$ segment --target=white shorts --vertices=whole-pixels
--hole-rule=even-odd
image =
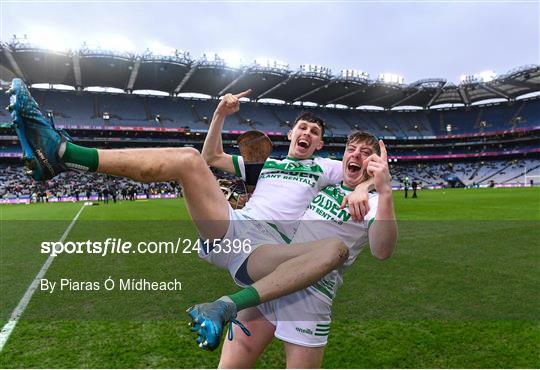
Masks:
[[[276,327],[274,335],[277,338],[290,343],[308,347],[321,347],[327,345],[328,335],[330,330],[331,316],[331,304],[322,300],[310,291],[306,290],[302,290],[262,304],[257,307],[264,317]]]
[[[228,229],[225,235],[218,246],[217,243],[212,250],[208,253],[201,248],[198,253],[199,257],[220,268],[228,270],[234,281],[238,285],[242,287],[248,286],[236,277],[238,270],[251,253],[261,245],[270,244],[284,244],[285,242],[280,236],[278,232],[265,222],[254,220],[240,210],[233,210],[229,204],[229,217],[230,221]]]

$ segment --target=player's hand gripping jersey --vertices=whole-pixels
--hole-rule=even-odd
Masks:
[[[248,217],[252,219],[268,221],[287,221],[281,224],[283,233],[290,238],[294,232],[294,226],[301,217],[310,201],[324,187],[339,183],[342,178],[342,162],[330,159],[317,157],[301,160],[288,157],[281,160],[269,158],[265,162],[260,174],[247,172],[242,156],[232,156],[237,176],[241,177],[248,182],[255,180],[257,184],[255,191],[241,212]],[[258,179],[252,179],[258,175]]]

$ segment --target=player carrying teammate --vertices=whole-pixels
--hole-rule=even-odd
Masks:
[[[366,133],[356,132],[349,136],[343,159],[343,182],[323,189],[316,195],[302,217],[301,223],[291,243],[307,242],[322,239],[335,235],[342,239],[349,249],[349,256],[346,262],[306,289],[291,294],[239,312],[238,317],[254,335],[248,339],[240,335],[235,341],[226,341],[223,346],[219,368],[252,368],[259,356],[275,336],[284,342],[287,364],[287,368],[320,368],[330,328],[331,318],[331,307],[337,288],[343,282],[343,272],[352,265],[363,248],[369,245],[372,254],[379,259],[389,258],[394,250],[397,238],[397,229],[392,198],[391,180],[388,168],[386,150],[383,142]],[[368,178],[367,174],[374,177],[375,192],[369,194],[370,210],[362,222],[353,222],[347,209],[339,209],[344,197],[350,194],[353,188]]]

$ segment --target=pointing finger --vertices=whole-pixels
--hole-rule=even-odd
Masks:
[[[381,156],[380,156],[386,163],[387,161],[387,151],[384,143],[383,140],[379,140],[380,149],[381,153]]]
[[[247,89],[249,90],[246,90],[238,94],[234,95],[237,99],[239,99],[250,95],[252,91],[252,89]]]

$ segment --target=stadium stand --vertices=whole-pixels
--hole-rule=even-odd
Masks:
[[[0,198],[6,199],[31,197],[35,193],[47,193],[47,197],[60,197],[75,196],[76,193],[82,196],[88,194],[96,196],[106,188],[111,191],[115,191],[120,194],[125,190],[133,188],[140,194],[149,194],[174,193],[178,191],[178,186],[173,183],[145,184],[136,183],[127,179],[111,177],[93,173],[71,172],[62,174],[56,178],[43,184],[35,181],[23,174],[24,172],[21,166],[4,166],[0,166]]]
[[[156,197],[163,194],[179,196],[181,189],[176,183],[162,183],[142,184],[126,179],[91,173],[74,172],[64,173],[58,177],[45,183],[39,183],[24,175],[22,166],[16,165],[1,165],[0,170],[0,198],[6,201],[12,199],[29,199],[39,194],[43,194],[45,202],[49,198],[72,197],[72,201],[76,195],[82,198],[88,196],[95,200],[107,188],[109,193],[115,192],[120,200],[125,198],[125,194],[134,191],[139,198]],[[450,162],[438,163],[391,163],[392,185],[395,189],[403,188],[405,176],[417,182],[424,188],[443,187],[449,186],[447,179],[452,176],[457,177],[466,187],[488,187],[492,180],[496,186],[529,186],[529,181],[525,182],[525,173],[540,175],[540,163],[537,159],[513,160],[495,160],[491,161],[454,163]],[[220,178],[231,178],[220,172],[215,174]],[[533,182],[538,185],[540,177]]]
[[[97,51],[90,56],[83,51],[73,51],[80,59],[80,80],[61,62],[57,69],[70,72],[47,75],[41,68],[34,68],[34,54],[46,57],[50,52],[17,42],[0,44],[0,53],[11,56],[0,61],[0,66],[16,75],[10,63],[21,61],[19,67],[22,74],[37,81],[26,80],[29,85],[35,82],[68,85],[74,90],[31,88],[32,93],[44,111],[48,112],[56,125],[66,129],[78,144],[103,148],[178,146],[191,146],[200,149],[217,103],[217,96],[252,87],[251,101],[242,103],[241,110],[227,119],[224,129],[224,142],[227,152],[236,153],[235,139],[242,132],[255,129],[267,132],[274,142],[273,156],[283,157],[288,153],[286,135],[298,114],[304,110],[310,111],[326,120],[326,146],[318,155],[341,159],[346,136],[353,130],[366,130],[385,140],[390,154],[394,188],[399,188],[406,177],[428,187],[455,186],[524,185],[526,172],[534,177],[540,173],[540,66],[534,65],[519,67],[491,81],[474,81],[455,85],[443,79],[427,79],[427,83],[395,84],[377,80],[355,80],[353,84],[342,76],[318,75],[316,71],[309,74],[271,66],[252,65],[236,70],[223,64],[195,61],[180,55],[159,60],[164,72],[163,78],[156,79],[152,72],[143,68],[137,73],[119,74],[103,66],[122,62],[128,68],[138,57],[143,64],[149,56],[120,56],[108,51]],[[27,196],[42,185],[34,184],[22,174],[19,159],[21,152],[8,112],[1,110],[0,115],[0,192],[3,197],[12,195]],[[71,179],[79,180],[96,190],[105,187],[132,188],[139,192],[175,192],[168,184],[145,187],[123,180],[78,173],[64,176],[43,186],[52,193],[68,194],[74,190]],[[115,88],[116,93],[89,91],[85,88],[98,86]],[[169,96],[147,95],[146,89],[161,91]],[[0,105],[6,106],[10,103],[6,94],[0,94]],[[1,81],[4,89],[10,81]],[[332,82],[321,86],[321,80]],[[154,64],[159,57],[151,56]],[[274,99],[272,103],[260,99]],[[204,100],[200,94],[210,96]],[[132,88],[140,90],[135,95]]]
[[[129,126],[145,125],[152,121],[148,119],[144,108],[145,105],[142,97],[131,95],[124,95],[126,96],[107,94],[97,94],[93,96],[97,101],[98,110],[101,117],[105,112],[109,114],[109,120],[112,125],[122,124],[131,125]]]
[[[454,163],[450,162],[440,163],[411,163],[391,164],[391,171],[393,176],[392,185],[396,188],[403,187],[404,177],[409,177],[410,181],[415,180],[425,187],[448,186],[447,179],[452,176],[457,177],[464,185],[469,187],[476,186],[489,186],[491,181],[496,185],[503,185],[527,186],[530,184],[525,182],[525,174],[540,173],[540,162],[535,159],[530,159],[522,160],[512,159],[510,160],[493,160],[487,161]],[[538,185],[538,180],[534,182]]]
[[[540,99],[527,101],[480,107],[474,107],[464,110],[434,110],[407,112],[391,111],[377,112],[346,109],[314,108],[295,106],[285,106],[256,103],[244,103],[241,111],[228,120],[226,128],[230,130],[244,131],[254,129],[265,131],[286,133],[294,119],[302,110],[312,111],[326,120],[328,136],[345,136],[353,129],[365,129],[379,136],[383,136],[402,138],[438,135],[486,133],[521,128],[529,129],[540,125],[537,112],[540,111]],[[217,102],[213,99],[203,100],[118,94],[40,90],[33,89],[32,92],[44,110],[53,112],[55,123],[64,125],[90,125],[99,126],[108,125],[154,127],[184,127],[194,130],[206,131]],[[9,104],[7,97],[3,96],[0,101],[5,107]],[[108,113],[109,119],[103,120],[103,113]],[[1,119],[5,120],[9,117],[4,114]],[[449,124],[451,129],[447,130]]]

